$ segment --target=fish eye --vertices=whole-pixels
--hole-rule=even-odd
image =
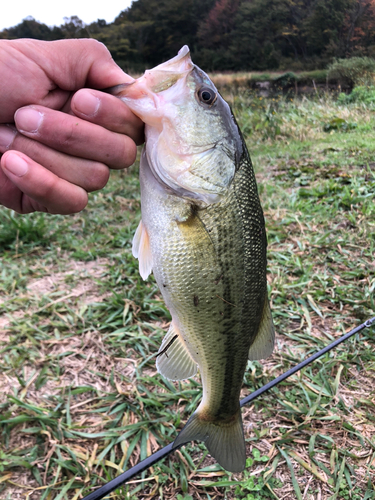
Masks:
[[[198,92],[198,97],[201,102],[205,104],[210,105],[214,104],[217,98],[217,94],[213,89],[206,87],[202,87]]]

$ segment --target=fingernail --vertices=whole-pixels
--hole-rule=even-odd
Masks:
[[[33,133],[37,133],[40,126],[43,120],[44,114],[30,107],[26,107],[18,110],[15,115],[15,119],[16,125],[18,130],[22,132]]]
[[[17,132],[17,131],[7,126],[1,125],[0,128],[0,151],[1,149],[3,153],[4,152],[9,148],[13,141]]]
[[[75,106],[79,112],[87,116],[94,116],[98,111],[99,107],[101,103],[100,99],[95,96],[89,91],[82,91],[77,94],[74,102]]]
[[[25,175],[28,171],[28,165],[26,161],[22,158],[16,154],[8,154],[4,159],[4,165],[5,169],[9,171],[11,173],[19,177],[21,177]]]

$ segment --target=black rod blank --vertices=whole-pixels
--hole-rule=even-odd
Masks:
[[[108,494],[115,490],[127,482],[135,476],[141,473],[160,460],[164,458],[180,447],[173,447],[173,443],[169,444],[137,464],[114,479],[110,481],[95,491],[86,496],[83,500],[101,500]],[[252,393],[240,401],[240,406],[243,407],[257,398],[261,395],[308,365],[355,334],[366,328],[368,328],[375,324],[375,317],[373,317],[339,338],[324,348],[273,380]]]

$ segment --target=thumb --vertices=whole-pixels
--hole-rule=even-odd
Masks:
[[[41,67],[49,78],[60,90],[72,92],[84,87],[89,87],[97,89],[101,89],[130,81],[133,79],[122,71],[114,61],[108,49],[101,43],[94,39],[71,39],[52,41],[30,40],[14,40],[12,44],[22,44],[22,52]]]

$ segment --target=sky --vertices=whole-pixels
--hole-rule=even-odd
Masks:
[[[130,6],[133,0],[108,0],[99,2],[91,0],[65,0],[61,1],[33,0],[13,0],[6,2],[6,7],[1,8],[0,21],[0,31],[18,24],[28,16],[33,16],[36,20],[49,26],[59,26],[64,23],[64,17],[78,16],[82,21],[88,24],[98,19],[104,19],[109,23],[113,21],[121,11]]]

